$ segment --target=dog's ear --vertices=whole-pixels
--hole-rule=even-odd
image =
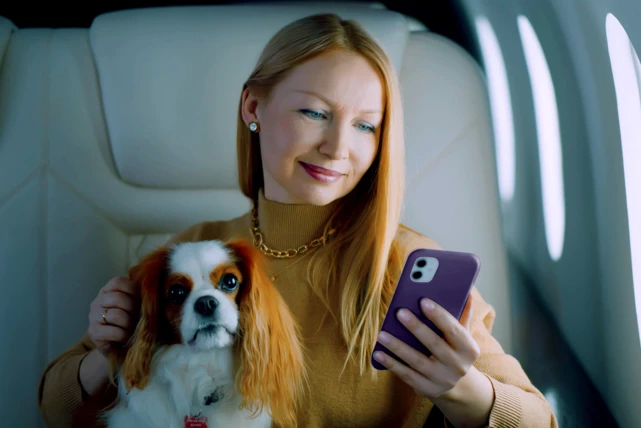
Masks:
[[[158,336],[159,322],[160,290],[167,275],[169,247],[162,247],[150,253],[129,270],[129,277],[139,294],[141,301],[140,318],[134,333],[124,351],[124,360],[120,368],[120,375],[124,380],[127,391],[134,387],[143,390],[149,380],[151,360]]]
[[[267,407],[277,426],[296,426],[296,413],[305,393],[306,377],[303,348],[300,342],[298,327],[285,302],[266,274],[264,256],[248,242],[239,240],[227,243],[238,259],[243,277],[240,293],[241,362],[237,378],[237,387],[243,399],[242,406],[253,409],[257,412]]]

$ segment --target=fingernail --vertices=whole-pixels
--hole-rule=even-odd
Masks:
[[[390,338],[388,334],[384,332],[380,332],[378,338],[379,342],[386,344],[390,342]]]
[[[410,320],[410,316],[409,311],[406,310],[406,309],[402,309],[398,312],[398,316],[399,320],[404,321],[408,321]]]
[[[422,303],[422,307],[426,310],[429,311],[433,309],[434,309],[434,304],[431,300],[427,299],[423,299],[421,303]]]
[[[379,351],[378,351],[374,353],[374,357],[377,361],[381,362],[383,362],[385,361],[385,357],[383,353]]]

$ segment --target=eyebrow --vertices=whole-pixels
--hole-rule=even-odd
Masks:
[[[300,93],[306,94],[317,97],[323,101],[327,104],[331,106],[335,106],[335,103],[328,99],[313,91],[301,90],[295,90],[295,92]],[[382,110],[362,110],[358,113],[365,114],[382,114]]]

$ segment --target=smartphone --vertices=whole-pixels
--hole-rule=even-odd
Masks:
[[[460,320],[471,291],[480,270],[480,259],[475,255],[470,253],[425,249],[418,249],[409,254],[382,325],[381,330],[394,336],[427,356],[432,355],[429,351],[397,318],[397,312],[404,307],[409,310],[439,335],[443,337],[442,332],[429,320],[424,316],[420,306],[420,301],[424,298],[428,298],[444,308],[455,317]],[[403,364],[408,365],[403,360],[377,342],[373,352],[382,351]],[[387,369],[374,359],[372,352],[371,362],[378,371]]]

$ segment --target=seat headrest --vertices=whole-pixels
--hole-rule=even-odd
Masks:
[[[141,9],[113,12],[96,17],[90,29],[90,41],[95,59],[103,103],[104,113],[116,169],[124,181],[136,186],[172,189],[224,188],[237,190],[236,141],[236,120],[242,85],[249,75],[265,44],[280,28],[299,18],[318,13],[335,12],[343,18],[357,20],[381,45],[399,71],[411,23],[398,13],[357,4],[330,5],[314,4],[290,4],[286,5],[199,6]]]

